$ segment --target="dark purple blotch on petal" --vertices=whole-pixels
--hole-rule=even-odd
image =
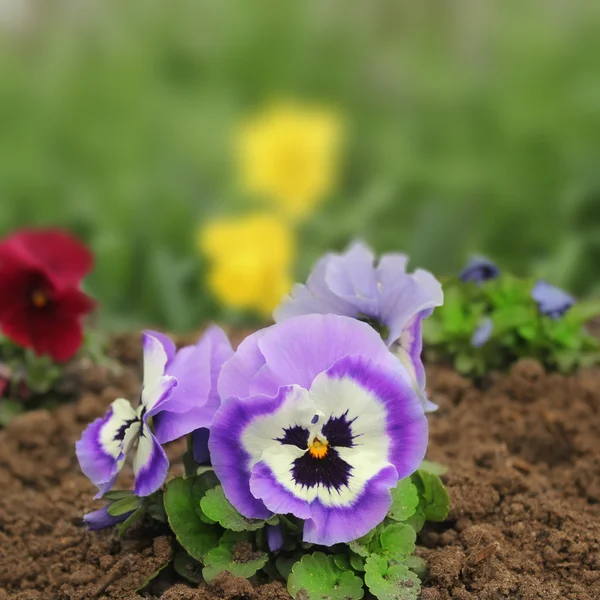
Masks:
[[[471,282],[480,283],[497,278],[500,273],[500,271],[496,264],[489,260],[483,257],[473,257],[461,272],[459,276],[463,282]]]
[[[341,458],[338,453],[333,447],[329,446],[326,455],[321,458],[314,457],[310,452],[306,452],[305,454],[294,460],[292,468],[292,477],[297,484],[307,488],[311,488],[320,485],[337,490],[348,485],[352,470],[352,466]]]

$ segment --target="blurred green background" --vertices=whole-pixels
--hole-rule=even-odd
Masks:
[[[245,201],[235,187],[230,154],[232,129],[241,117],[269,100],[283,96],[328,102],[344,115],[348,128],[344,168],[337,192],[301,229],[297,277],[304,278],[316,256],[329,248],[342,248],[353,236],[363,237],[379,250],[402,250],[411,254],[411,265],[426,267],[438,274],[457,272],[471,252],[484,253],[515,273],[540,275],[579,294],[600,292],[600,3],[596,0],[459,0],[379,1],[305,0],[301,2],[197,0],[0,0],[0,235],[22,225],[60,224],[82,236],[93,248],[98,263],[87,287],[101,301],[103,322],[116,327],[150,324],[180,330],[192,328],[221,311],[206,289],[195,244],[197,226],[209,217],[241,211]]]

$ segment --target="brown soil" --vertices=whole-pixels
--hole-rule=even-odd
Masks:
[[[534,361],[520,361],[508,376],[493,375],[479,388],[445,368],[430,368],[429,379],[432,397],[441,407],[431,418],[431,442],[428,457],[450,466],[447,482],[453,508],[448,522],[425,529],[420,552],[429,562],[430,577],[422,593],[423,600],[491,600],[507,598],[521,600],[598,600],[600,591],[600,370],[587,370],[570,377],[548,374]],[[98,506],[92,501],[93,487],[79,472],[73,445],[88,422],[103,413],[110,402],[118,396],[135,398],[139,391],[139,342],[126,336],[116,341],[113,353],[123,366],[119,373],[83,363],[72,373],[81,391],[78,400],[51,413],[36,410],[17,418],[0,436],[0,600],[75,600],[94,599],[115,600],[149,598],[134,591],[173,554],[173,542],[164,532],[139,529],[121,540],[114,532],[87,532],[80,521],[83,513]],[[212,600],[220,599],[283,600],[288,596],[279,582],[254,588],[248,581],[223,575],[197,589],[185,584],[155,584],[153,597],[165,600]],[[180,446],[168,449],[172,459],[179,455]],[[127,474],[119,483],[129,485]]]

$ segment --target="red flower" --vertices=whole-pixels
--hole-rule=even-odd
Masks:
[[[94,301],[80,290],[80,282],[93,266],[93,257],[90,251],[79,242],[66,233],[55,229],[21,230],[0,242],[0,325],[4,334],[19,345],[33,348],[37,355],[48,354],[56,361],[63,361],[73,357],[82,343],[83,335],[80,318],[94,308]]]

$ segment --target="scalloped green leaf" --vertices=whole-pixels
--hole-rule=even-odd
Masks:
[[[292,567],[292,571],[288,579],[287,589],[293,598],[307,598],[311,600],[359,600],[364,596],[363,581],[352,572],[342,570],[335,564],[334,557],[320,552],[306,555]]]
[[[438,475],[420,469],[417,473],[422,483],[422,497],[424,502],[423,513],[426,521],[442,522],[447,518],[450,507],[450,501],[449,496],[445,487]]]
[[[392,498],[392,503],[387,516],[397,521],[404,521],[413,515],[416,511],[419,501],[418,490],[409,477],[399,481],[397,487],[391,490]]]
[[[337,567],[342,570],[350,570],[352,569],[348,555],[344,554],[338,554],[333,556],[334,558],[334,562]]]
[[[411,571],[408,567],[402,564],[396,564],[389,566],[386,561],[379,557],[373,556],[368,558],[365,564],[365,582],[370,592],[380,600],[417,600],[420,592],[420,581],[416,574]]]
[[[202,499],[200,505],[202,510],[205,515],[226,529],[237,531],[255,531],[265,526],[265,520],[249,519],[240,514],[235,508],[227,499],[223,491],[222,486],[218,486],[213,489],[209,490]]]
[[[204,558],[205,567],[202,571],[202,575],[206,581],[210,581],[219,574],[224,571],[228,571],[233,575],[248,578],[252,576],[266,564],[268,560],[268,555],[264,552],[254,552],[250,561],[246,558],[242,559],[236,556],[236,550],[235,545],[221,545],[207,552]]]
[[[362,537],[352,541],[349,544],[351,551],[357,554],[362,557],[367,557],[372,553],[371,545],[374,539],[377,535],[381,529],[381,527],[377,526]]]
[[[380,535],[381,546],[384,554],[395,561],[401,561],[414,552],[415,548],[416,532],[410,525],[401,523],[396,523],[387,526]]]
[[[358,555],[354,553],[351,553],[349,558],[351,567],[355,570],[360,572],[364,571],[364,562],[363,558]]]
[[[198,494],[202,492],[194,477],[185,479],[179,478],[170,481],[164,495],[164,506],[170,526],[180,544],[195,559],[202,560],[205,554],[218,545],[221,532],[219,528],[204,522],[200,517],[199,499]]]
[[[405,558],[402,562],[403,566],[404,565],[417,575],[422,582],[426,579],[428,570],[426,561],[422,558],[418,556],[412,555]]]

